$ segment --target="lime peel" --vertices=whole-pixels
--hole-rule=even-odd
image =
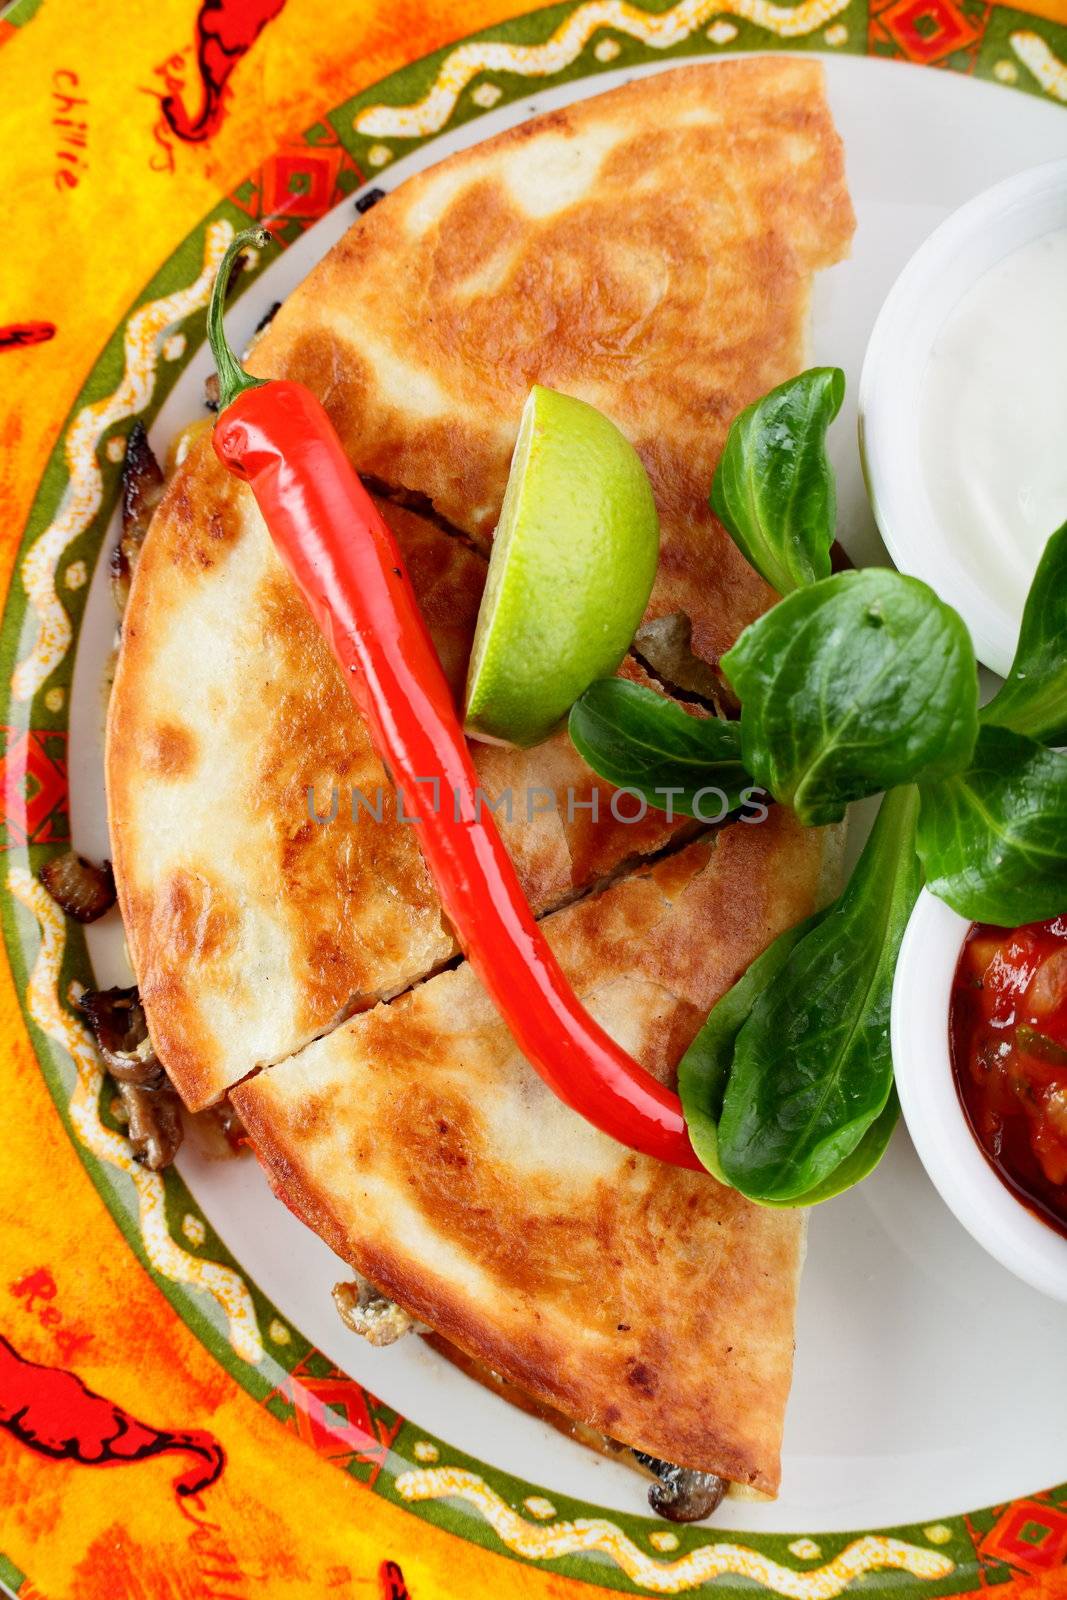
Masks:
[[[590,682],[613,674],[624,656],[647,605],[658,563],[659,523],[648,475],[632,445],[611,421],[587,402],[535,385],[523,410],[476,629],[467,682],[466,732],[476,739],[526,747],[546,739]]]

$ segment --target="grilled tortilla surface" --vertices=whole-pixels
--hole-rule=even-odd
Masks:
[[[457,953],[412,825],[399,816],[394,793],[340,672],[275,552],[249,491],[226,474],[203,439],[178,470],[152,522],[132,585],[109,713],[107,771],[112,857],[128,943],[155,1049],[189,1108],[202,1108],[255,1068],[290,1055],[349,1012],[398,992]],[[632,826],[611,818],[612,788],[596,780],[562,731],[530,752],[476,746],[479,780],[491,802],[512,793],[512,817],[496,816],[534,909],[544,913],[627,859],[663,845],[677,829],[656,811]],[[484,558],[422,517],[399,506],[383,505],[408,564],[415,592],[451,683],[460,691],[486,571]],[[622,670],[638,682],[648,681],[632,660]],[[601,822],[593,826],[588,808],[595,795]]]
[[[803,1247],[803,1212],[757,1207],[705,1174],[683,1171],[628,1151],[565,1108],[526,1063],[472,971],[467,965],[436,975],[400,999],[354,1017],[324,1039],[235,1089],[232,1097],[279,1196],[337,1252],[399,1303],[468,1353],[565,1414],[653,1455],[770,1493],[778,1488],[780,1437],[792,1366],[795,1298]],[[672,1081],[677,1060],[714,1002],[774,933],[804,916],[818,895],[826,840],[778,808],[764,824],[735,824],[549,917],[544,925],[561,964],[587,1007],[618,1041],[663,1081]]]
[[[822,67],[805,59],[764,58],[670,70],[527,122],[413,177],[369,211],[325,257],[280,311],[251,365],[259,374],[303,379],[320,395],[360,471],[429,496],[438,511],[472,536],[491,536],[500,507],[523,402],[535,381],[577,396],[602,409],[630,437],[648,469],[662,523],[661,563],[648,618],[686,617],[696,653],[712,664],[773,598],[710,513],[707,497],[730,423],[745,406],[806,365],[812,274],[846,255],[854,226],[840,143],[825,101]]]
[[[464,1350],[567,1414],[655,1455],[774,1492],[790,1358],[803,1225],[795,1214],[758,1209],[706,1176],[681,1172],[626,1152],[560,1105],[529,1070],[467,965],[433,973],[456,952],[420,855],[332,660],[287,579],[248,491],[224,476],[203,440],[178,471],[152,524],[131,592],[109,721],[108,788],[118,893],[154,1044],[188,1104],[203,1105],[258,1068],[233,1094],[278,1191],[349,1263]],[[804,365],[811,274],[845,253],[853,225],[839,149],[816,62],[765,59],[669,71],[521,126],[411,180],[363,216],[285,305],[254,354],[256,371],[305,380],[326,403],[357,469],[423,497],[476,543],[492,531],[524,398],[535,379],[592,400],[632,437],[651,474],[664,534],[649,619],[690,634],[705,671],[772,597],[709,514],[706,495],[730,420],[745,404]],[[817,903],[831,849],[784,813],[689,843],[658,815],[635,828],[552,812],[527,822],[521,803],[503,833],[538,911],[578,991],[608,1030],[666,1081],[714,1000],[773,937]],[[430,520],[388,505],[445,668],[459,686],[484,574],[484,557]],[[579,803],[599,787],[562,733],[533,751],[479,750],[479,774],[490,793],[573,786]],[[384,821],[319,825],[306,812],[309,785],[326,812],[332,785],[374,791],[386,791]]]

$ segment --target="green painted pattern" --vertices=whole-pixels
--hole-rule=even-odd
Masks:
[[[212,1298],[153,1272],[140,1235],[136,1194],[129,1176],[94,1157],[76,1138],[67,1109],[76,1074],[67,1052],[44,1035],[26,1009],[24,992],[39,944],[34,920],[6,889],[0,896],[0,918],[30,1037],[66,1130],[123,1237],[182,1319],[236,1380],[288,1427],[296,1423],[295,1382],[333,1377],[331,1366],[246,1277],[266,1355],[255,1367],[235,1357],[221,1311]],[[524,1502],[536,1494],[551,1499],[558,1520],[604,1516],[648,1554],[656,1551],[649,1539],[669,1526],[656,1519],[603,1511],[497,1470],[428,1434],[360,1391],[382,1440],[392,1439],[381,1469],[356,1455],[339,1458],[344,1469],[418,1516],[496,1552],[511,1554],[478,1511],[459,1499],[408,1503],[397,1489],[397,1476],[425,1464],[414,1447],[436,1451],[435,1465],[462,1467],[476,1473],[516,1512],[530,1521]],[[74,647],[27,706],[10,699],[11,673],[33,644],[37,626],[17,573],[24,553],[54,517],[68,483],[63,444],[69,418],[46,468],[21,544],[0,630],[0,677],[5,704],[0,719],[12,729],[65,730]],[[532,79],[499,70],[482,74],[464,89],[446,126],[450,129],[484,114],[474,92],[488,81],[501,91],[499,106],[543,88],[654,60],[712,57],[723,52],[708,36],[707,24],[669,50],[655,50],[611,29],[599,29],[574,61],[554,75]],[[310,148],[336,137],[362,172],[371,175],[436,137],[390,140],[385,161],[371,161],[379,140],[355,132],[353,119],[370,105],[411,105],[426,94],[453,45],[400,71],[334,110],[304,135]],[[978,1555],[976,1545],[995,1523],[991,1510],[944,1520],[948,1541],[933,1545],[921,1526],[881,1530],[920,1548],[935,1549],[956,1563],[951,1577],[931,1583],[894,1571],[869,1574],[855,1586],[885,1594],[939,1595],[1005,1581],[1011,1569]],[[806,1561],[789,1550],[797,1535],[729,1534],[725,1542],[704,1527],[677,1527],[670,1562],[711,1544],[739,1541],[789,1569],[803,1572],[829,1561],[859,1534],[816,1535],[820,1556]],[[99,556],[118,490],[120,469],[107,459],[105,436],[98,457],[105,490],[99,514],[64,554],[56,587],[78,637],[88,586],[70,591],[62,582],[62,570],[81,559],[91,571]],[[241,1270],[173,1170],[165,1178],[167,1224],[176,1243],[194,1256]],[[193,230],[129,310],[191,283],[201,270],[206,226],[221,218],[241,227],[249,213],[227,198]],[[1041,35],[1061,60],[1067,55],[1067,29],[1013,12],[995,12],[977,59],[947,63],[1004,82],[996,67],[1010,50],[1010,34],[1022,26]],[[544,43],[578,6],[571,0],[490,28],[475,38],[525,45]],[[554,1571],[629,1593],[645,1593],[608,1559],[590,1552],[539,1563]],[[70,413],[113,392],[123,371],[123,322],[105,345]],[[202,312],[169,330],[187,336],[181,360],[161,363],[143,422],[149,424],[203,338]],[[824,28],[805,39],[784,41],[751,23],[729,15],[736,32],[729,49],[826,49]],[[93,983],[82,931],[71,926],[64,956],[60,995],[73,983]],[[868,23],[865,0],[853,0],[833,21],[847,30],[838,51],[863,53]],[[52,847],[9,848],[7,864],[38,870]],[[685,1594],[753,1590],[750,1580],[723,1578]],[[4,19],[26,22],[41,0],[17,0]],[[202,1243],[192,1244],[181,1228],[187,1215],[198,1219],[204,1230]],[[675,0],[646,0],[636,8],[655,15],[670,10]],[[618,44],[618,53],[602,63],[593,52],[605,37]],[[235,199],[249,206],[255,195],[254,176],[236,192]],[[49,710],[45,694],[59,686],[65,691],[61,710]],[[1017,85],[1029,92],[1042,92],[1021,66]],[[1049,1504],[1067,1506],[1067,1485],[1047,1496]],[[299,234],[298,222],[281,230],[286,243]],[[245,293],[254,274],[244,273],[235,292]],[[0,1578],[11,1581],[0,1557]],[[128,420],[112,431],[124,436]]]
[[[17,1596],[26,1580],[26,1575],[6,1556],[0,1553],[0,1589],[6,1594]]]
[[[1016,51],[1012,39],[1022,35],[1033,35],[1043,42],[1064,68],[1067,78],[1067,28],[1050,20],[998,5],[992,10],[981,44],[976,65],[976,74],[1001,82],[1009,82],[1012,87],[1045,99],[1049,98],[1036,77]],[[1067,82],[1063,91],[1067,95]]]
[[[818,29],[806,38],[782,40],[766,29],[724,10],[719,18],[737,30],[736,36],[720,45],[707,36],[713,16],[678,43],[665,49],[653,48],[614,28],[598,28],[574,61],[552,75],[531,77],[500,70],[480,72],[463,91],[445,127],[451,130],[486,113],[474,96],[487,83],[502,91],[496,106],[508,104],[549,85],[556,86],[655,61],[677,61],[713,58],[728,52],[766,50],[826,50],[825,29]],[[405,156],[440,133],[414,138],[381,139],[355,131],[354,119],[371,105],[406,106],[419,102],[431,87],[454,47],[454,43],[406,67],[330,112],[326,119],[362,169],[370,175],[377,169],[369,154],[376,147],[388,147],[393,158]],[[569,2],[540,9],[469,36],[463,43],[488,41],[529,47],[546,44],[578,6]],[[852,0],[832,21],[847,28],[847,42],[833,53],[864,54],[867,28],[867,0]],[[672,11],[677,0],[647,0],[633,8],[656,16]],[[618,46],[619,53],[602,62],[596,55],[597,45],[608,38]]]
[[[10,26],[18,28],[26,25],[37,14],[45,0],[10,0],[9,4],[0,7],[0,21]]]

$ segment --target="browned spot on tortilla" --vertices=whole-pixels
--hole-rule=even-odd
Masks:
[[[193,731],[174,722],[162,722],[149,730],[141,748],[141,756],[144,767],[147,771],[162,777],[177,778],[188,774],[196,767],[197,741]]]
[[[203,437],[195,441],[168,488],[163,503],[175,529],[172,547],[175,565],[210,571],[226,548],[236,542],[241,532],[240,496],[243,489],[215,458],[209,439]]]
[[[650,1398],[654,1398],[657,1388],[656,1374],[644,1363],[629,1357],[626,1362],[626,1382]]]
[[[235,936],[239,921],[238,910],[221,890],[202,873],[179,868],[171,876],[154,902],[153,915],[157,925],[158,947],[166,950],[172,963],[210,963],[235,954]]]

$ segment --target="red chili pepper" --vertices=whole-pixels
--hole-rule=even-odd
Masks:
[[[220,267],[208,316],[208,331],[219,372],[220,408],[213,436],[216,453],[228,470],[249,484],[278,550],[344,674],[351,693],[410,816],[417,819],[421,848],[459,942],[527,1060],[565,1103],[619,1142],[670,1163],[703,1171],[691,1147],[679,1099],[622,1050],[581,1006],[536,922],[494,822],[477,803],[477,777],[446,681],[416,601],[397,543],[351,466],[322,405],[307,388],[294,382],[254,380],[245,373],[226,344],[222,324],[224,290],[233,256],[250,241],[266,242],[263,229],[237,236]]]

